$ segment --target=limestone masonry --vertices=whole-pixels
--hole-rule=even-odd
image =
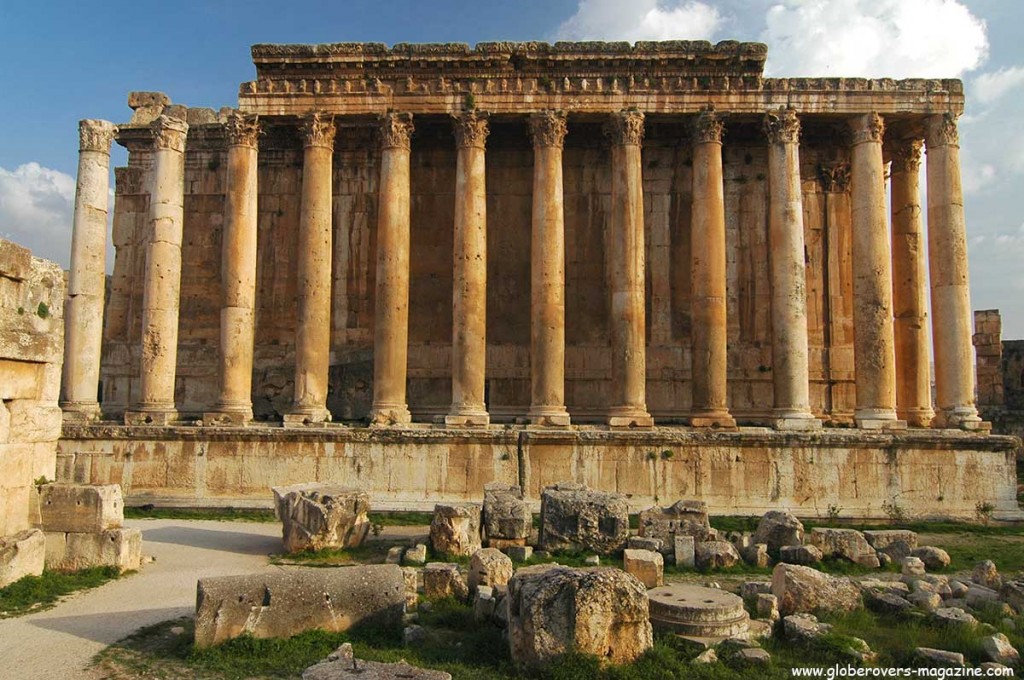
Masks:
[[[267,503],[269,487],[322,480],[366,489],[387,507],[424,507],[476,498],[488,482],[519,485],[534,505],[544,485],[568,479],[629,495],[632,505],[685,496],[706,501],[714,512],[791,507],[817,514],[833,502],[851,514],[880,516],[891,501],[923,515],[968,515],[980,501],[992,503],[1001,517],[1016,514],[1013,461],[1018,439],[992,436],[977,413],[957,120],[965,103],[957,80],[773,79],[762,77],[767,48],[756,43],[556,43],[255,45],[256,80],[241,85],[236,109],[188,109],[155,92],[131,92],[127,124],[83,120],[62,401],[67,418],[59,468],[66,481],[122,484],[128,500],[192,504]],[[104,310],[105,211],[110,144],[128,148],[128,166],[115,169],[114,270]],[[918,168],[926,162],[927,205],[922,205]]]

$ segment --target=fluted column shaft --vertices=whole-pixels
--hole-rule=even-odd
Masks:
[[[728,412],[727,371],[726,248],[724,195],[722,160],[722,139],[724,127],[720,117],[710,108],[701,113],[694,123],[691,228],[692,349],[691,386],[692,390],[691,425],[697,427],[735,427],[735,421]]]
[[[768,154],[770,197],[769,220],[769,252],[772,295],[771,299],[774,405],[773,412],[775,429],[804,430],[820,428],[821,422],[812,416],[810,408],[807,311],[803,212],[799,154],[800,122],[793,108],[776,111],[765,116],[765,130],[769,141]]]
[[[926,130],[927,164],[928,242],[936,389],[936,425],[969,429],[986,429],[988,424],[982,422],[977,412],[974,394],[975,378],[972,360],[972,315],[970,303],[966,233],[960,171],[958,130],[955,117],[947,114],[928,118]]]
[[[125,414],[126,423],[165,425],[176,419],[175,388],[179,317],[184,188],[184,152],[188,126],[183,120],[161,115],[151,125],[154,141],[154,163],[151,171],[149,220],[145,251],[145,268],[143,290],[141,371],[139,399]]]
[[[891,169],[891,209],[893,281],[894,329],[897,392],[896,397],[897,416],[915,427],[928,427],[934,415],[931,404],[930,353],[928,338],[925,254],[919,183],[920,154],[922,145],[920,140],[903,140],[893,146]]]
[[[490,422],[485,403],[487,243],[485,149],[488,128],[487,115],[473,110],[456,117],[454,122],[457,152],[454,228],[452,376],[452,405],[445,424],[452,426],[485,426]]]
[[[74,210],[71,261],[65,315],[65,336],[61,407],[67,422],[96,420],[100,415],[98,396],[103,326],[106,239],[109,195],[109,167],[111,143],[117,130],[113,124],[99,120],[83,120],[79,122],[80,150]]]
[[[304,153],[297,259],[298,293],[293,406],[284,416],[284,425],[291,426],[320,423],[331,420],[326,404],[329,374],[332,256],[332,181],[333,147],[336,130],[332,116],[312,112],[303,119]]]
[[[884,126],[881,116],[870,112],[851,121],[852,139],[851,164],[853,246],[856,404],[855,419],[859,427],[872,429],[905,427],[905,421],[898,421],[896,416],[895,359],[892,302],[892,277],[882,149]]]
[[[611,427],[650,427],[654,423],[646,408],[645,268],[641,149],[644,130],[644,114],[637,111],[623,111],[612,115],[607,131],[611,144],[611,202],[609,254],[611,299],[612,373],[612,402],[607,421]]]
[[[382,426],[409,423],[412,419],[407,405],[406,384],[408,348],[410,228],[410,156],[413,127],[411,115],[406,113],[388,113],[383,117],[380,130],[382,147],[378,210],[377,252],[373,401],[370,417],[373,425]]]
[[[225,424],[243,425],[251,421],[253,414],[251,397],[255,323],[254,319],[257,258],[257,181],[259,125],[256,116],[232,112],[225,123],[225,130],[228,140],[227,163],[227,196],[222,246],[222,303],[220,316],[219,397],[213,411],[204,415],[204,421]]]

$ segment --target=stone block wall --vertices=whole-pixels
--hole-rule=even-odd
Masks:
[[[30,250],[0,238],[0,537],[12,535],[38,525],[39,519],[33,481],[44,476],[52,481],[56,475],[56,445],[61,433],[62,416],[58,403],[63,355],[63,309],[65,293],[64,273],[55,263],[32,257]]]
[[[973,338],[976,355],[977,403],[981,417],[993,423],[993,433],[1016,435],[1024,438],[1024,340],[1001,340],[1001,318],[999,310],[978,310],[974,312],[975,332]]]

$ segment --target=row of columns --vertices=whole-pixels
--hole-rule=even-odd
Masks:
[[[920,140],[904,140],[893,150],[891,236],[885,206],[882,117],[870,112],[850,122],[857,424],[868,429],[927,425],[932,418],[929,376],[918,172]],[[769,227],[775,428],[801,431],[821,427],[810,412],[803,214],[799,166],[800,121],[792,108],[765,114],[769,173]],[[938,114],[927,123],[929,240],[938,424],[970,429],[982,426],[974,407],[966,247],[955,118]],[[606,422],[613,427],[653,426],[645,401],[645,270],[641,150],[645,115],[630,109],[611,115],[605,129],[611,145],[610,284],[611,293],[612,399]],[[188,125],[163,115],[151,125],[154,142],[143,305],[140,393],[125,415],[127,423],[165,424],[177,418],[174,402],[183,215],[184,148]],[[735,428],[727,403],[726,244],[721,117],[710,107],[696,116],[694,128],[691,237],[692,337],[692,426]],[[541,426],[568,426],[564,397],[565,318],[565,259],[562,153],[567,127],[563,112],[545,111],[530,116],[534,161],[531,243],[531,403],[527,420]],[[445,420],[449,426],[485,426],[486,284],[486,113],[468,110],[454,119],[457,154],[453,266],[452,406]],[[304,159],[300,220],[294,403],[284,418],[285,427],[321,423],[331,418],[326,405],[330,348],[333,116],[312,112],[303,119]],[[225,123],[228,149],[218,403],[204,421],[240,425],[250,422],[256,270],[258,123],[254,116],[233,112]],[[411,114],[382,115],[372,424],[399,425],[411,422],[406,395],[409,305]],[[99,417],[98,391],[110,144],[116,129],[102,121],[83,121],[69,293],[63,407],[81,420]]]

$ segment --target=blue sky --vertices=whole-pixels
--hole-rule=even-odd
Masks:
[[[1019,26],[1024,25],[1024,3],[1013,0],[538,0],[494,2],[445,0],[259,1],[81,2],[2,0],[0,7],[0,234],[66,266],[70,241],[70,219],[77,154],[77,120],[87,117],[123,121],[130,116],[125,99],[130,90],[160,90],[179,103],[217,108],[236,102],[238,84],[254,77],[248,49],[254,42],[335,42],[342,41],[419,42],[584,39],[731,39],[768,42],[770,76],[962,77],[966,85],[969,110],[960,122],[974,308],[1002,308],[1005,338],[1024,338],[1024,213],[1018,205],[1024,170],[1024,137],[1014,129],[1024,117],[1024,54]],[[124,164],[124,151],[115,145],[113,164]]]

